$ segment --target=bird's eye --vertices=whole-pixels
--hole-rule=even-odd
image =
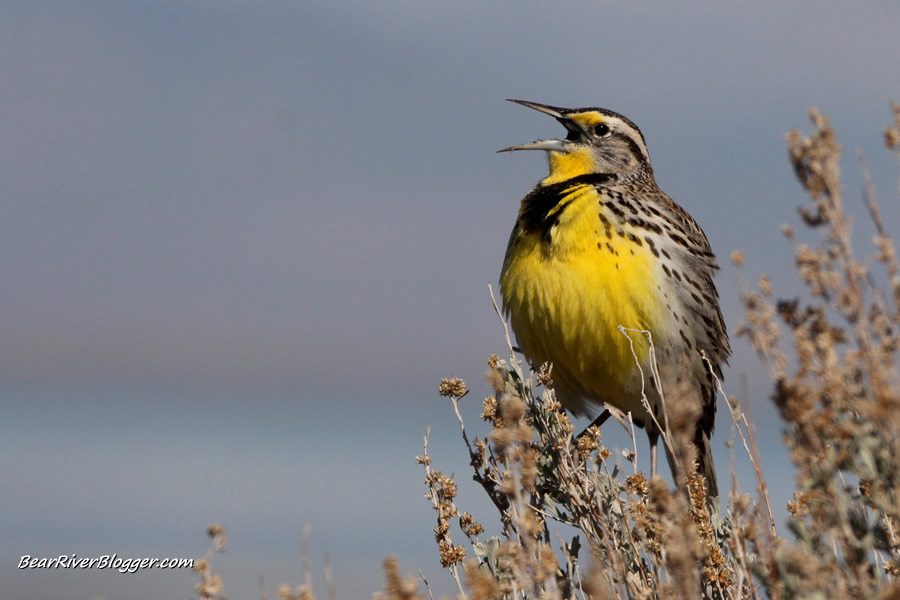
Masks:
[[[600,123],[594,127],[594,132],[597,136],[602,137],[609,134],[610,130],[609,126],[604,123]]]

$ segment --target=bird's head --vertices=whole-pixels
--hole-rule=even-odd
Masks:
[[[643,135],[634,123],[622,115],[603,108],[584,108],[568,109],[519,100],[508,100],[523,105],[554,117],[566,128],[567,134],[564,139],[543,139],[502,149],[498,152],[525,150],[545,150],[548,154],[550,174],[542,183],[548,184],[566,180],[576,176],[594,173],[604,173],[628,176],[643,172],[652,174],[649,157]]]

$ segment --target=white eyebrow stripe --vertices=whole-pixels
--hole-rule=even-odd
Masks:
[[[628,138],[637,148],[646,162],[649,162],[649,153],[644,140],[642,133],[637,129],[624,120],[611,116],[607,116],[605,122],[612,123],[614,131]]]

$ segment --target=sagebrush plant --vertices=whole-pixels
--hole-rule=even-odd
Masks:
[[[482,419],[490,423],[491,433],[470,442],[458,405],[468,391],[461,379],[442,380],[439,392],[450,399],[460,425],[474,475],[500,514],[493,536],[483,537],[484,528],[456,506],[457,485],[452,478],[432,469],[427,451],[417,459],[425,467],[427,491],[439,518],[435,533],[442,565],[450,571],[461,596],[476,598],[763,598],[900,597],[900,409],[897,361],[900,320],[900,273],[891,236],[881,218],[870,184],[862,196],[876,230],[874,257],[858,259],[851,244],[849,217],[843,206],[839,167],[841,148],[826,118],[814,109],[809,112],[815,130],[808,138],[794,130],[787,137],[790,161],[811,202],[799,212],[817,242],[803,245],[787,226],[783,231],[793,245],[795,267],[808,292],[804,299],[777,300],[767,277],[760,277],[758,289],[741,294],[747,317],[735,333],[748,339],[765,364],[773,382],[772,397],[784,422],[785,440],[796,468],[796,492],[788,507],[790,536],[778,535],[752,429],[734,399],[721,395],[758,477],[745,494],[736,478],[720,510],[708,505],[702,480],[695,476],[674,488],[658,477],[651,480],[637,468],[634,448],[622,452],[624,469],[603,442],[600,430],[592,427],[579,436],[552,392],[552,365],[526,375],[511,346],[509,360],[490,357],[488,378],[493,394],[483,401]],[[900,105],[893,105],[894,125],[885,132],[886,147],[900,155]],[[452,540],[452,524],[456,523],[472,552]],[[574,527],[578,534],[563,540],[553,523]]]
[[[497,510],[498,521],[487,528],[457,506],[458,487],[454,477],[433,469],[426,434],[423,454],[416,459],[425,469],[426,496],[438,516],[434,533],[440,564],[450,572],[460,598],[488,599],[801,598],[900,598],[900,385],[897,366],[900,320],[900,272],[891,232],[882,220],[867,173],[863,200],[876,231],[873,254],[862,260],[855,255],[840,180],[840,146],[827,119],[814,109],[809,112],[815,130],[807,138],[796,130],[787,136],[790,161],[810,201],[799,212],[815,243],[802,243],[788,226],[782,231],[792,245],[796,272],[808,292],[804,298],[778,299],[767,276],[760,276],[755,290],[743,289],[744,321],[733,333],[750,341],[772,380],[771,396],[784,422],[784,439],[796,469],[796,489],[788,507],[787,535],[776,526],[753,430],[738,402],[719,386],[721,401],[731,415],[737,440],[755,470],[754,482],[739,482],[735,474],[720,507],[708,499],[701,475],[678,479],[674,487],[659,477],[650,479],[638,468],[636,447],[615,450],[607,447],[597,426],[578,434],[554,394],[552,364],[526,374],[506,332],[509,360],[489,357],[487,379],[492,393],[483,400],[481,417],[491,429],[484,437],[469,438],[458,404],[470,392],[462,379],[442,379],[438,392],[451,400],[476,481]],[[202,599],[222,599],[222,579],[211,572],[211,553],[225,549],[224,528],[211,525],[212,550],[193,567],[202,579],[195,589]],[[375,597],[384,600],[424,599],[416,578],[403,579],[396,559],[385,560],[386,585]],[[278,589],[279,600],[314,599],[307,562],[304,558],[305,585]],[[900,104],[892,105],[894,124],[885,131],[885,145],[900,158]],[[678,407],[669,407],[663,418],[679,421]],[[623,327],[619,332],[628,337],[651,334]],[[622,424],[635,433],[628,415],[616,415]],[[329,598],[338,598],[329,572]],[[741,267],[742,254],[735,252],[731,261]],[[680,444],[674,435],[664,443]]]
[[[223,583],[220,575],[214,574],[212,570],[212,558],[214,554],[224,552],[228,540],[223,525],[213,523],[207,527],[207,534],[211,540],[211,544],[205,556],[194,561],[193,570],[200,576],[201,580],[195,587],[195,591],[202,600],[223,600],[221,593],[223,589]]]
[[[793,243],[796,268],[811,297],[806,300],[775,300],[769,281],[762,277],[757,290],[743,295],[748,318],[738,333],[748,338],[766,365],[774,382],[773,398],[786,427],[785,440],[797,471],[795,497],[789,504],[789,526],[797,539],[793,544],[782,543],[768,573],[761,580],[775,594],[787,597],[807,596],[816,592],[831,597],[874,597],[879,589],[886,594],[900,594],[895,580],[900,571],[900,503],[900,390],[897,367],[900,319],[900,276],[892,238],[883,221],[868,181],[862,196],[876,230],[872,259],[858,259],[851,244],[849,218],[844,209],[839,169],[841,148],[826,118],[813,109],[810,115],[816,131],[807,139],[795,131],[788,135],[788,148],[795,173],[811,198],[811,206],[800,209],[804,224],[821,234],[816,246],[796,242],[794,231],[785,227],[784,234]],[[895,124],[884,135],[888,148],[897,153],[900,136],[900,105],[893,105]],[[782,331],[786,332],[793,351],[789,356],[781,347]]]
[[[438,516],[437,536],[443,565],[451,571],[462,595],[468,589],[473,598],[566,598],[576,596],[643,598],[656,594],[674,597],[695,597],[702,588],[706,597],[724,597],[724,590],[733,584],[738,568],[734,554],[721,551],[731,535],[731,522],[708,508],[704,480],[695,474],[683,490],[670,489],[660,477],[650,480],[638,469],[634,449],[623,454],[631,473],[621,473],[610,449],[603,445],[600,428],[591,427],[579,437],[552,391],[552,372],[540,371],[534,380],[524,376],[519,362],[491,357],[488,378],[495,393],[484,400],[482,418],[492,423],[490,438],[469,442],[461,417],[460,422],[475,476],[500,513],[500,535],[482,541],[478,536],[484,529],[455,506],[456,484],[447,476],[431,469],[427,451],[417,460],[425,466],[427,487]],[[460,380],[444,380],[440,393],[450,397],[459,418],[458,402],[467,392]],[[453,544],[450,532],[452,518],[458,518],[461,531],[469,540],[475,559],[465,560],[464,546]],[[549,521],[574,527],[581,533],[563,543],[558,556],[553,548],[559,544]],[[590,552],[595,561],[589,574],[581,571],[582,552]],[[457,571],[462,564],[468,586],[463,585]]]

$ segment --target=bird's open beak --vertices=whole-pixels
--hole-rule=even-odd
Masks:
[[[563,113],[566,109],[532,102],[515,99],[506,99],[508,101],[522,105],[552,116],[558,119],[564,119],[565,117]]]
[[[557,139],[545,139],[543,140],[538,140],[528,143],[508,147],[497,151],[498,152],[506,152],[522,150],[536,150],[559,151],[564,151],[564,141]]]
[[[543,139],[523,144],[512,146],[498,150],[498,152],[506,152],[524,150],[565,151],[565,147],[566,141],[558,139]],[[514,99],[506,99],[509,101],[525,106],[554,117],[565,126],[568,120],[563,113],[566,109],[537,103]]]

